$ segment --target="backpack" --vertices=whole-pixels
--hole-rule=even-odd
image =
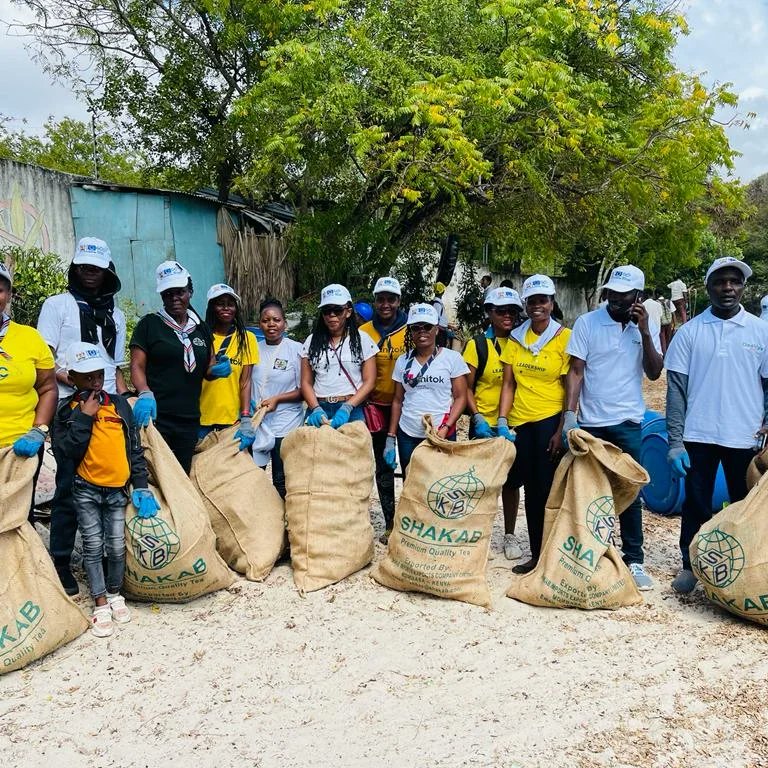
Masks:
[[[472,388],[473,393],[476,391],[477,383],[482,376],[487,365],[489,356],[488,349],[488,339],[484,333],[477,333],[472,339],[475,343],[478,358],[478,362]]]

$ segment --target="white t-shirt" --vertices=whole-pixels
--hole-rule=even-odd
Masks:
[[[341,369],[337,355],[330,349],[322,353],[316,364],[312,366],[315,373],[315,377],[313,389],[318,398],[351,395],[362,386],[362,362],[353,360],[348,337],[345,337],[339,349],[336,350],[346,371],[354,383],[354,387]],[[377,346],[366,332],[360,331],[360,337],[363,362],[375,356],[379,351]],[[303,344],[300,354],[302,358],[308,358],[312,333]]]
[[[636,324],[630,322],[622,330],[622,323],[612,320],[606,308],[601,308],[577,317],[566,351],[571,355],[586,361],[585,369],[579,404],[579,422],[586,427],[614,426],[626,421],[641,423],[646,412],[642,392],[642,336]],[[660,327],[649,321],[649,330],[654,348],[660,353]]]
[[[648,313],[650,322],[655,325],[661,327],[662,311],[662,306],[658,301],[652,298],[649,298],[642,302]]]
[[[671,299],[673,302],[684,298],[684,293],[688,290],[686,285],[683,281],[678,279],[672,282],[668,285],[671,291]]]
[[[768,325],[742,309],[734,318],[723,320],[713,315],[710,308],[679,328],[672,340],[665,359],[666,370],[688,375],[687,409],[683,436],[686,441],[719,445],[732,448],[751,448],[754,444],[754,434],[763,425],[764,399],[761,378],[768,378]]]
[[[50,297],[44,301],[39,315],[37,327],[44,340],[54,351],[55,362],[57,370],[66,368],[66,352],[71,344],[81,341],[80,316],[78,305],[73,295],[68,292]],[[104,390],[109,393],[116,393],[115,371],[117,367],[125,364],[124,354],[126,339],[126,319],[122,311],[116,305],[113,312],[116,329],[115,360],[110,362],[110,358],[102,342],[102,328],[97,326],[100,350],[107,362],[105,369]],[[74,393],[74,389],[57,381],[59,400]]]
[[[301,355],[302,345],[298,342],[284,337],[279,344],[269,345],[264,339],[258,342],[260,361],[258,365],[254,365],[252,371],[252,398],[256,404],[264,399],[300,388]],[[262,423],[268,427],[276,437],[283,437],[296,428],[302,425],[304,417],[304,403],[300,400],[296,402],[280,403],[275,411],[267,414]]]
[[[399,426],[407,434],[416,438],[422,438],[426,436],[422,422],[422,415],[430,413],[435,428],[439,427],[445,416],[449,413],[453,401],[451,380],[470,373],[467,364],[458,352],[442,347],[439,353],[430,365],[421,381],[414,387],[404,383],[404,375],[410,353],[403,354],[397,359],[392,375],[393,380],[404,385],[404,396]],[[415,358],[409,372],[414,375],[418,374],[422,366]]]

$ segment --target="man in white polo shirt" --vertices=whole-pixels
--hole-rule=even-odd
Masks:
[[[660,349],[659,327],[649,321],[648,313],[642,302],[645,274],[632,264],[615,268],[604,288],[607,295],[607,304],[576,319],[566,351],[571,355],[571,367],[566,379],[566,410],[564,416],[563,436],[566,443],[568,430],[579,427],[600,438],[616,445],[640,462],[641,424],[645,411],[641,388],[643,372],[653,381],[660,376],[663,365]],[[638,496],[620,518],[623,557],[639,589],[648,590],[654,586],[643,566],[644,557],[641,502]]]
[[[665,365],[668,373],[667,422],[670,446],[668,456],[674,475],[685,476],[686,497],[682,509],[680,544],[683,568],[673,581],[672,588],[681,593],[690,593],[696,585],[696,579],[691,569],[689,547],[700,527],[712,517],[711,503],[718,465],[722,463],[731,502],[741,500],[746,494],[746,470],[752,458],[757,435],[768,431],[766,402],[768,389],[768,325],[746,311],[740,304],[746,281],[753,273],[748,265],[732,257],[723,257],[714,261],[707,272],[705,282],[711,306],[677,331],[668,350]]]

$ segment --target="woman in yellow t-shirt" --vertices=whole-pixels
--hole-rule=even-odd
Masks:
[[[12,277],[6,266],[0,262],[0,447],[12,446],[16,455],[28,458],[42,456],[42,449],[57,403],[57,388],[55,379],[53,358],[49,348],[37,330],[31,327],[13,322],[5,309],[11,297]]]
[[[496,426],[502,387],[503,367],[500,357],[508,342],[511,331],[519,325],[523,306],[520,296],[514,289],[501,287],[488,292],[484,305],[490,321],[490,327],[482,337],[482,343],[487,351],[485,365],[481,367],[478,346],[481,336],[468,340],[463,356],[470,370],[468,377],[468,409],[471,415],[469,439],[496,437]],[[504,542],[504,554],[507,559],[516,560],[522,558],[522,549],[514,534],[519,502],[519,487],[510,482],[510,475],[502,488],[502,501],[505,531]]]
[[[541,551],[545,508],[557,465],[562,455],[561,431],[565,396],[565,377],[570,366],[570,357],[565,351],[571,331],[563,327],[551,317],[554,306],[555,285],[546,275],[533,275],[523,283],[522,298],[529,319],[513,331],[501,358],[504,370],[497,426],[498,435],[516,441],[517,457],[510,474],[510,482],[525,489],[525,508],[532,559],[514,567],[514,573],[527,573],[535,568]],[[515,427],[515,433],[509,430],[508,423]]]
[[[254,335],[246,329],[243,321],[240,298],[231,287],[225,284],[216,284],[209,289],[207,296],[206,322],[213,332],[213,352],[217,362],[228,359],[231,367],[231,372],[228,377],[203,381],[200,402],[200,437],[214,430],[227,428],[239,421],[239,428],[235,436],[240,439],[240,451],[251,447],[257,435],[251,421],[252,367],[259,362],[258,346]]]

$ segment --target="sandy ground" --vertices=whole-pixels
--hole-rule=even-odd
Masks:
[[[488,574],[495,607],[488,611],[467,604],[390,591],[369,579],[369,568],[338,584],[303,598],[294,590],[289,564],[281,563],[262,584],[239,581],[229,589],[184,605],[134,605],[134,620],[105,641],[87,634],[26,669],[0,677],[0,752],[4,766],[51,762],[58,766],[344,766],[548,766],[664,768],[674,766],[768,766],[768,707],[763,687],[768,674],[768,631],[711,607],[699,590],[686,599],[675,595],[669,585],[677,566],[678,520],[647,514],[645,521],[647,564],[658,585],[641,606],[606,613],[536,608],[505,598],[512,564],[501,554],[502,520],[497,519]],[[377,529],[382,529],[378,507],[371,509]],[[523,515],[518,531],[526,539]]]

